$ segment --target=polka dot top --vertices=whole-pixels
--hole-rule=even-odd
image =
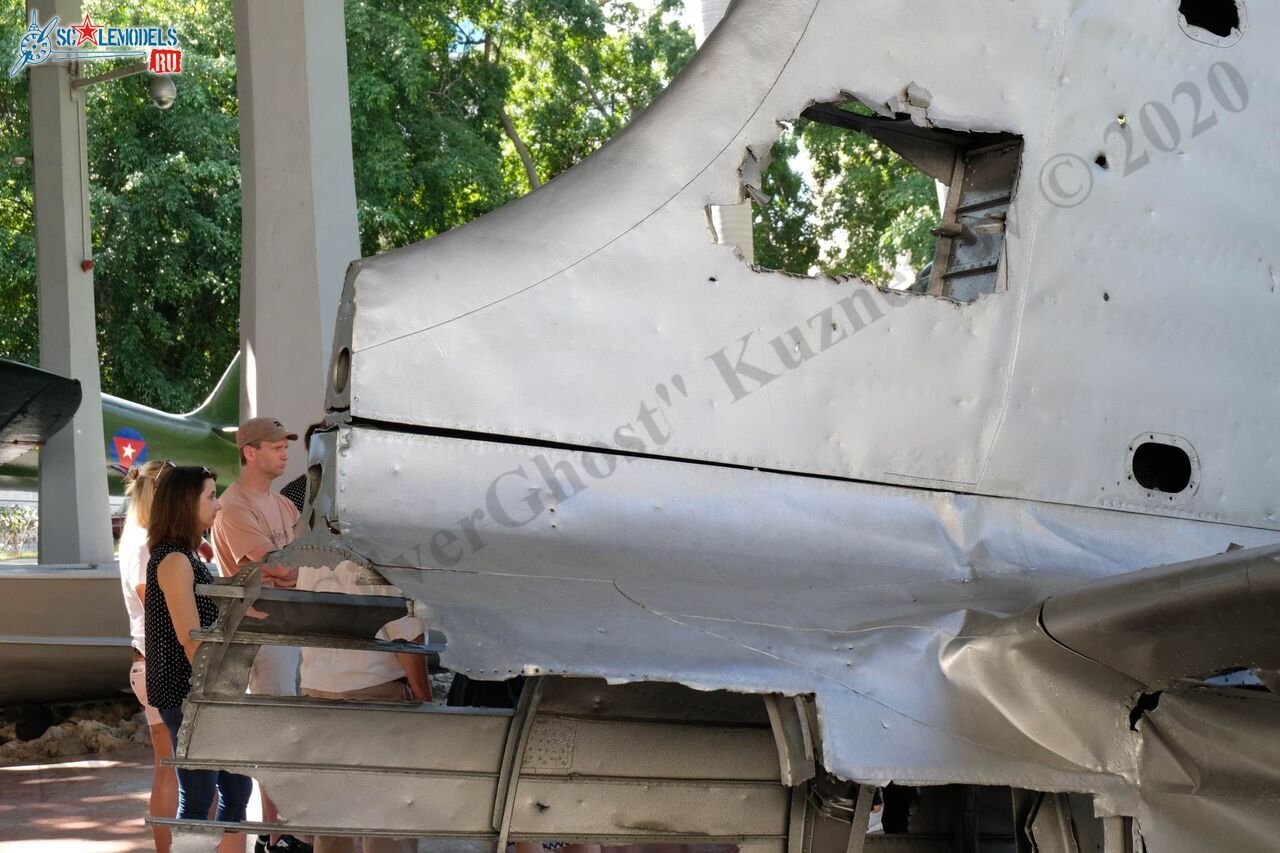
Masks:
[[[146,594],[144,604],[145,629],[146,685],[148,702],[158,709],[179,707],[190,691],[191,666],[177,637],[157,575],[159,565],[171,553],[181,553],[187,557],[192,566],[195,584],[210,584],[214,580],[205,564],[189,549],[166,543],[153,550],[146,568]],[[217,608],[213,598],[196,594],[195,601],[201,627],[209,627],[217,619]]]

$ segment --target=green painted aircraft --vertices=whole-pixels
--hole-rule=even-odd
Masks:
[[[219,489],[231,483],[238,475],[238,456],[234,440],[239,411],[240,357],[236,355],[203,405],[186,414],[171,414],[107,394],[100,395],[105,438],[104,461],[108,468],[109,491],[113,495],[123,495],[123,477],[132,466],[153,459],[168,459],[179,465],[204,465],[216,471]],[[33,447],[14,457],[14,453],[0,454],[0,489],[30,491],[38,490],[38,448]],[[50,375],[29,367],[8,362],[6,369],[35,383]],[[46,434],[39,436],[25,444],[40,444]],[[25,400],[18,405],[29,406],[33,400]],[[11,380],[5,384],[15,387],[17,383]]]
[[[0,695],[0,706],[36,704],[122,696],[127,690],[131,643],[117,568],[112,564],[77,567],[32,565],[22,560],[0,564]],[[219,486],[224,488],[238,476],[238,456],[233,437],[239,413],[239,359],[237,355],[202,405],[188,414],[171,414],[103,393],[100,402],[104,426],[104,457],[111,494],[121,495],[124,474],[135,465],[154,459],[168,459],[180,465],[204,465],[217,471]],[[0,359],[0,490],[37,492],[39,447],[65,427],[83,402],[80,383],[21,363]],[[112,516],[113,533],[118,534],[124,518]]]

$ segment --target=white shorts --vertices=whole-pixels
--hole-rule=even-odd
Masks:
[[[163,721],[158,710],[147,702],[145,660],[135,660],[131,666],[129,679],[131,688],[144,710],[146,721],[149,726],[163,725]]]
[[[256,656],[250,674],[247,692],[256,695],[285,696],[299,696],[299,671],[301,660],[301,648],[286,646],[261,646]]]

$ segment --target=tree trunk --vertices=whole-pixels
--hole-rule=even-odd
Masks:
[[[512,142],[520,158],[527,176],[531,190],[535,190],[541,186],[541,182],[538,176],[536,168],[528,149],[520,136],[514,123],[503,106],[499,106],[498,115],[504,130]]]
[[[592,85],[585,69],[575,63],[574,68],[581,84],[589,97],[597,109],[606,120],[608,120],[611,126],[617,126],[617,119],[615,113],[604,104]]]
[[[522,163],[530,186],[531,191],[539,188],[541,184],[534,162],[514,123],[503,105],[499,105],[497,113],[504,131],[513,144]],[[490,34],[486,32],[484,44],[484,57],[486,62],[495,65],[499,64],[501,60],[501,45],[494,43]]]

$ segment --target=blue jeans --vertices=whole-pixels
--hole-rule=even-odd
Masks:
[[[177,768],[179,792],[177,817],[181,819],[207,820],[215,792],[219,798],[215,820],[222,822],[244,822],[246,815],[246,808],[252,792],[252,778],[224,771]],[[183,717],[181,707],[158,709],[162,719],[168,730],[176,755],[178,734]]]

